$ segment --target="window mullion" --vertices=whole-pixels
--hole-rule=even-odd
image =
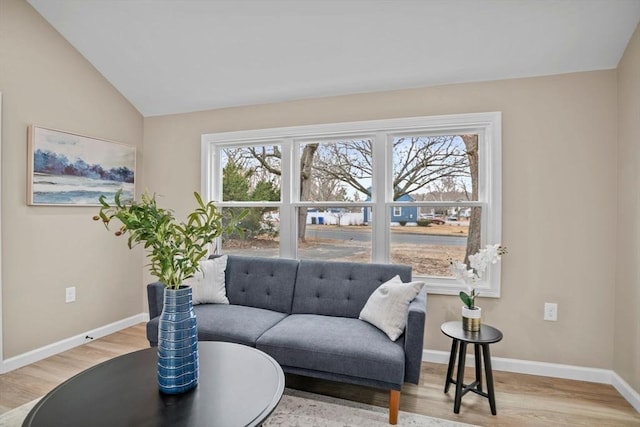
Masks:
[[[217,145],[211,143],[207,143],[208,147],[205,147],[204,141],[202,144],[202,154],[204,158],[202,167],[207,169],[206,183],[202,189],[205,195],[205,200],[218,202],[222,200],[221,192],[222,190],[222,173],[219,158],[220,158]],[[222,249],[222,239],[219,235],[209,246],[209,253],[220,254]]]
[[[217,146],[213,146],[211,152],[211,158],[212,174],[209,179],[210,190],[209,188],[211,200],[218,202],[222,201],[222,171],[220,161],[219,149]]]
[[[295,259],[297,248],[297,218],[295,204],[299,197],[299,188],[295,182],[296,172],[294,159],[298,158],[297,151],[292,139],[283,140],[281,151],[282,155],[281,162],[281,200],[280,219],[281,223],[280,232],[280,236],[279,254],[281,258],[288,258]]]
[[[386,133],[380,132],[376,132],[372,146],[372,168],[373,172],[372,185],[373,189],[371,198],[374,203],[372,210],[373,214],[372,229],[372,262],[377,263],[387,263],[390,255],[390,235],[387,225],[390,219],[390,215],[385,203],[389,193],[388,187],[390,186],[390,162],[389,155],[390,151],[388,144]]]

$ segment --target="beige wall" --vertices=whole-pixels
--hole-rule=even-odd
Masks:
[[[503,112],[503,242],[511,251],[503,260],[503,294],[501,299],[480,299],[486,322],[502,328],[506,338],[492,348],[495,356],[617,370],[636,390],[640,389],[639,268],[640,247],[639,138],[637,129],[640,45],[637,30],[618,71],[604,71],[347,96],[156,117],[144,118],[23,0],[1,0],[0,5],[0,90],[3,94],[2,222],[3,234],[2,306],[4,359],[142,312],[144,287],[150,276],[141,273],[144,261],[139,251],[129,252],[122,241],[111,237],[91,219],[94,208],[26,207],[26,129],[30,123],[138,145],[138,184],[164,196],[162,203],[174,207],[181,218],[193,207],[192,191],[200,189],[200,137],[202,133],[361,120],[492,111]],[[450,344],[438,330],[443,321],[460,318],[458,297],[431,295],[429,300],[426,348],[447,351]],[[559,303],[559,322],[542,321],[544,301]],[[77,286],[78,302],[64,304],[64,287]]]
[[[618,121],[619,125],[618,158],[618,241],[617,284],[616,288],[615,323],[614,370],[629,384],[640,393],[640,172],[640,103],[640,25],[632,37],[618,68]]]
[[[348,96],[218,110],[145,119],[144,142],[144,183],[152,190],[165,195],[168,206],[186,206],[179,214],[183,216],[192,204],[191,191],[200,189],[200,137],[202,133],[346,121],[379,119],[412,116],[497,111],[503,111],[503,242],[511,251],[503,260],[503,298],[481,300],[485,321],[502,329],[506,338],[492,350],[496,356],[610,369],[613,365],[613,329],[616,246],[615,226],[617,157],[616,152],[616,71],[605,71]],[[428,302],[428,326],[425,348],[448,351],[450,344],[438,329],[442,321],[459,319],[461,304],[457,297],[433,295]],[[559,322],[542,321],[544,301],[559,303]]]
[[[101,225],[90,220],[98,209],[87,207],[30,207],[26,205],[27,126],[31,124],[74,132],[138,146],[138,156],[142,145],[143,118],[99,73],[23,0],[0,0],[0,90],[3,94],[2,141],[2,251],[3,255],[2,294],[3,355],[6,359],[142,312],[143,304],[141,281],[143,261],[139,251],[128,252],[125,242],[109,235]],[[77,302],[69,304],[64,303],[66,286],[77,286]]]

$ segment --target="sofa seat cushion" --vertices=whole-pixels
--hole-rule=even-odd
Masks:
[[[204,341],[223,341],[239,343],[255,347],[256,340],[267,331],[288,315],[282,313],[258,308],[236,305],[214,304],[205,304],[193,307],[196,314],[198,329],[198,339]]]
[[[405,355],[403,348],[403,338],[393,343],[386,334],[370,324],[358,319],[309,314],[293,314],[284,319],[260,337],[257,342],[256,347],[272,356],[283,368],[290,367],[320,371],[373,380],[400,386],[404,380]]]
[[[222,304],[202,304],[193,307],[197,317],[198,339],[202,341],[223,341],[243,344],[255,347],[256,340],[266,331],[288,315],[283,313],[251,307]],[[158,335],[158,326],[159,316],[147,322],[147,337],[153,346],[157,345]]]

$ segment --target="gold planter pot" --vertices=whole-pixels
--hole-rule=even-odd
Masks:
[[[462,307],[462,312],[463,330],[471,332],[477,332],[480,330],[481,320],[481,307],[474,307],[472,310],[465,306]]]

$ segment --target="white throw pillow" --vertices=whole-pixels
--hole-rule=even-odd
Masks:
[[[194,305],[206,303],[230,304],[226,294],[225,273],[228,255],[215,258],[200,261],[200,270],[192,277],[185,280],[184,284],[192,288],[192,301]]]
[[[403,283],[399,276],[396,276],[379,286],[372,294],[359,315],[359,319],[363,320],[375,326],[387,334],[392,341],[396,341],[401,336],[405,329],[409,305],[413,299],[417,296],[424,286],[424,282],[415,282]]]

